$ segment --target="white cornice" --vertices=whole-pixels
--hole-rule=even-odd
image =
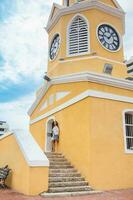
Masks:
[[[116,101],[129,103],[133,103],[133,98],[125,96],[118,95],[110,93],[103,92],[101,91],[91,90],[87,90],[83,92],[75,97],[60,105],[51,110],[44,114],[30,121],[30,124],[33,124],[54,114],[74,104],[88,97],[93,97],[102,99],[106,99]]]
[[[81,11],[90,10],[88,9],[93,9],[95,8],[107,13],[111,14],[120,18],[123,19],[123,25],[125,25],[125,14],[123,10],[119,8],[114,8],[103,3],[95,0],[90,0],[92,1],[86,1],[82,3],[75,4],[69,7],[63,7],[60,9],[59,10],[52,19],[53,20],[49,20],[46,27],[47,32],[49,32],[56,23],[57,23],[61,16],[68,15],[66,14],[76,13]],[[123,29],[125,29],[124,27]],[[124,34],[124,31],[123,32]]]
[[[40,93],[37,97],[37,98],[29,110],[28,113],[30,115],[32,114],[38,104],[49,88],[51,86],[57,84],[67,83],[74,82],[79,82],[84,81],[93,82],[95,83],[107,85],[119,88],[121,88],[129,90],[133,90],[133,82],[123,79],[113,77],[109,75],[95,73],[87,72],[82,72],[80,73],[70,74],[62,76],[52,78],[50,82],[47,84],[45,84]]]
[[[121,7],[117,0],[113,0],[113,1],[117,8],[118,8],[124,12],[123,8]]]
[[[49,16],[48,21],[50,21],[52,19],[54,11],[55,8],[60,9],[64,8],[60,5],[56,3],[53,3],[53,5]]]

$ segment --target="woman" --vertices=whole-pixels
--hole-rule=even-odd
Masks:
[[[52,135],[52,151],[57,151],[57,147],[59,139],[59,129],[58,122],[56,121],[53,122]]]

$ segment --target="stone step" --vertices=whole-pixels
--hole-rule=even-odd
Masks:
[[[49,158],[64,158],[64,156],[63,155],[59,155],[49,154],[50,155],[45,155]]]
[[[73,168],[73,166],[69,165],[50,165],[50,169],[64,169]]]
[[[49,158],[47,159],[51,162],[65,162],[68,161],[64,158]]]
[[[69,192],[55,193],[42,193],[41,196],[43,197],[47,197],[45,198],[50,197],[52,198],[57,197],[64,197],[79,196],[89,195],[98,194],[102,192],[100,191],[96,191],[90,190],[92,191],[88,191],[74,192]]]
[[[64,182],[67,181],[65,182],[74,181],[84,181],[86,180],[82,177],[50,177],[49,179],[49,183],[52,182]]]
[[[62,187],[68,187],[81,186],[87,186],[88,184],[88,182],[86,181],[71,181],[69,182],[53,182],[49,183],[49,188]]]
[[[72,168],[67,169],[69,168],[65,169],[50,169],[49,172],[52,173],[68,173],[77,172],[77,170],[73,168],[71,169]]]
[[[86,191],[90,191],[91,189],[91,187],[89,186],[74,186],[76,187],[73,186],[69,187],[55,187],[51,188],[53,187],[49,188],[48,192],[52,193],[61,192],[73,192]]]
[[[66,196],[72,196],[77,194],[81,195],[90,193],[92,189],[91,188],[88,184],[88,183],[82,176],[81,178],[81,174],[77,172],[77,171],[65,157],[60,153],[54,153],[48,152],[50,153],[46,153],[46,155],[48,158],[50,162],[49,173],[49,188],[47,193],[42,194],[43,196],[48,197],[60,196],[63,194]]]
[[[45,155],[63,155],[61,153],[53,152],[45,152]]]
[[[69,173],[49,173],[49,177],[81,177],[81,174],[79,173],[71,173],[67,172]]]
[[[71,163],[67,161],[50,161],[50,165],[71,165]]]

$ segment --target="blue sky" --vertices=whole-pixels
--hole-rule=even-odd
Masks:
[[[62,0],[13,0],[0,0],[0,120],[6,120],[9,124],[12,129],[19,128],[24,128],[28,126],[28,120],[27,111],[29,107],[33,101],[35,97],[35,92],[42,83],[43,79],[42,78],[45,71],[47,71],[47,54],[48,56],[47,34],[43,28],[46,24],[53,1],[60,4]],[[126,35],[124,39],[125,51],[125,58],[127,59],[133,55],[133,27],[132,23],[133,19],[133,4],[132,0],[119,0],[120,5],[122,6],[127,13],[126,20]]]

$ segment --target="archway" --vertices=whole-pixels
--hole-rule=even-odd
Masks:
[[[51,137],[52,139],[51,135],[52,137],[52,126],[54,121],[54,117],[53,117],[49,119],[48,120],[46,124],[46,135],[45,150],[47,152],[52,152],[52,142]]]

